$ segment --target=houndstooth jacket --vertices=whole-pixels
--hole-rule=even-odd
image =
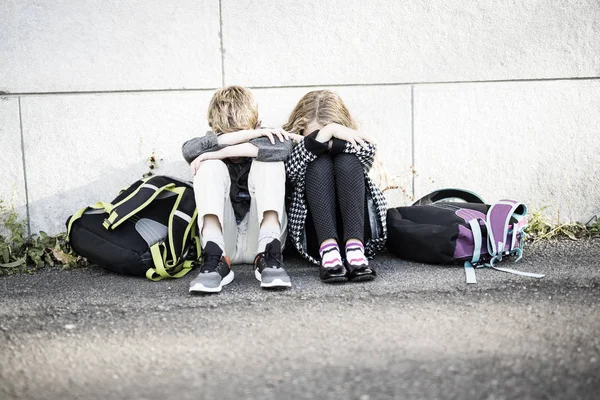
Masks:
[[[305,147],[305,141],[301,140],[294,148],[286,164],[286,173],[289,181],[293,186],[291,204],[288,211],[288,235],[289,239],[302,256],[312,263],[319,265],[319,261],[307,254],[305,224],[307,216],[307,208],[305,192],[305,177],[307,166],[318,157]],[[363,167],[368,207],[366,211],[368,212],[372,235],[365,243],[365,253],[368,258],[373,258],[375,252],[384,249],[387,234],[386,218],[387,214],[387,206],[385,197],[381,191],[367,174],[373,163],[376,151],[376,145],[369,144],[357,151],[350,143],[346,142],[343,153],[356,154]]]

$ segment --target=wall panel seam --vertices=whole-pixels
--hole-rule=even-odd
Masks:
[[[252,86],[247,86],[252,89],[283,89],[332,87],[363,87],[386,86],[397,86],[440,85],[463,84],[501,83],[516,83],[539,82],[572,81],[591,81],[600,80],[600,76],[594,76],[590,77],[573,77],[551,78],[508,79],[488,80],[479,80],[469,81],[465,80],[451,81],[433,81],[411,82],[396,82],[362,83],[325,84],[296,85]]]
[[[411,161],[412,171],[411,169],[412,177],[411,176],[412,184],[412,197],[415,198],[415,175],[413,171],[415,170],[415,120],[414,115],[415,117],[414,106],[414,85],[411,85]]]
[[[18,101],[19,116],[20,132],[21,146],[22,162],[24,182],[26,209],[27,231],[29,236],[31,233],[30,210],[29,204],[28,189],[28,185],[26,167],[25,151],[24,140],[23,125],[22,114],[21,99],[19,96]]]
[[[224,51],[223,28],[222,5],[222,0],[219,0],[219,25],[220,29],[219,33],[220,41],[221,63],[221,71],[222,77],[221,84],[223,88],[225,85],[225,74]]]
[[[287,89],[308,88],[335,87],[365,87],[388,86],[420,86],[435,85],[468,84],[503,83],[551,82],[562,81],[595,81],[600,80],[600,76],[598,77],[555,78],[525,79],[499,80],[458,81],[397,82],[363,83],[325,84],[314,84],[257,86],[247,85],[251,89]],[[207,87],[205,88],[160,89],[142,89],[120,90],[77,91],[49,92],[18,92],[12,93],[2,92],[1,97],[9,97],[55,95],[76,95],[99,94],[116,94],[139,93],[187,92],[196,92],[213,91],[217,89],[216,87]],[[224,84],[224,60],[223,62],[223,86]]]

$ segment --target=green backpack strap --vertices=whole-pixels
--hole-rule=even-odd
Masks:
[[[103,210],[109,214],[113,207],[112,203],[102,202],[98,202],[88,207],[85,207],[77,211],[69,218],[67,228],[67,246],[69,254],[73,254],[73,252],[70,248],[69,241],[71,233],[73,223],[77,220],[81,218],[84,213],[90,210]]]
[[[164,257],[166,253],[164,250],[164,243],[157,243],[150,247],[150,248],[154,264],[154,268],[149,268],[146,272],[146,277],[150,280],[155,281],[159,281],[166,278],[179,278],[184,276],[192,269],[194,260],[186,260],[178,265],[180,268],[169,267],[168,270],[166,266],[167,262]]]
[[[130,193],[122,199],[114,204],[103,224],[105,229],[114,229],[131,217],[150,204],[162,192],[170,188],[176,187],[175,183],[167,177],[161,176],[157,176],[138,181],[137,187]]]
[[[146,273],[146,277],[151,280],[156,281],[166,278],[178,278],[183,276],[189,272],[192,268],[192,263],[197,260],[188,260],[190,250],[194,250],[195,255],[200,255],[200,242],[197,233],[197,213],[193,191],[190,187],[182,186],[177,186],[164,189],[177,194],[177,198],[169,217],[167,241],[154,244],[150,249],[153,258],[154,268],[150,268]]]
[[[111,203],[103,202],[98,202],[88,207],[85,207],[77,211],[69,218],[69,222],[67,228],[67,237],[69,236],[72,228],[73,223],[77,220],[82,217],[85,212],[92,209],[101,209],[108,213],[112,210],[113,205]]]

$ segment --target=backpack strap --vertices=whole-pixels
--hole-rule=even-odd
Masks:
[[[96,211],[100,211],[108,213],[112,210],[113,206],[111,203],[103,202],[98,202],[88,207],[85,207],[77,211],[69,218],[67,226],[67,232],[66,236],[67,240],[67,248],[69,253],[73,253],[71,247],[70,249],[69,240],[71,233],[73,223],[77,220],[81,218],[84,213],[94,210]]]
[[[157,243],[151,246],[150,249],[154,264],[154,268],[150,268],[146,273],[146,277],[151,280],[156,281],[166,278],[178,278],[188,273],[192,268],[192,262],[196,260],[185,260],[189,256],[190,250],[194,249],[196,255],[200,254],[200,243],[196,230],[197,213],[193,191],[190,187],[182,186],[165,188],[164,190],[177,194],[177,198],[169,216],[167,241]]]
[[[476,277],[475,270],[472,263],[468,260],[464,262],[464,267],[466,279],[466,283],[469,284],[476,284],[477,282]]]
[[[530,277],[537,278],[541,278],[545,277],[545,274],[533,273],[515,270],[514,269],[497,267],[493,265],[491,267],[496,270],[509,273],[515,274],[517,275]]]
[[[481,218],[471,219],[468,223],[469,223],[473,235],[474,243],[474,250],[473,255],[471,261],[472,264],[477,264],[480,259],[483,240],[482,239],[482,235],[480,223]],[[485,221],[484,222],[485,225]]]
[[[485,265],[500,271],[536,278],[543,278],[545,274],[530,273],[506,268],[497,267],[495,263],[501,261],[504,255],[517,255],[515,262],[519,261],[522,257],[522,253],[524,242],[524,229],[527,225],[524,217],[527,212],[527,208],[524,204],[511,200],[501,200],[497,203],[492,205],[488,211],[487,217],[488,233],[488,240],[487,244],[489,253],[492,258],[489,263]],[[516,223],[511,224],[511,218],[516,220]]]
[[[154,264],[154,268],[149,268],[146,272],[146,277],[150,280],[155,281],[159,281],[166,278],[179,278],[187,274],[193,267],[194,260],[186,260],[181,264],[181,268],[171,271],[172,267],[167,267],[168,262],[164,259],[166,252],[164,243],[155,243],[150,249]]]
[[[174,188],[176,185],[172,180],[164,176],[156,176],[143,180],[141,184],[130,194],[120,201],[114,204],[103,224],[105,229],[114,229],[148,205],[162,192],[168,188]]]
[[[481,220],[485,225],[485,221],[479,218],[475,218],[468,221],[470,226],[473,237],[474,243],[474,249],[472,259],[464,262],[464,267],[466,279],[466,284],[474,284],[477,282],[475,272],[473,265],[477,265],[480,260],[482,246],[483,242],[482,233],[480,223]]]
[[[511,217],[517,215],[523,217],[527,214],[527,209],[525,205],[512,200],[500,200],[489,208],[487,215],[487,221],[490,228],[488,235],[488,252],[493,257],[509,254],[515,249],[512,246],[515,240],[511,240],[507,247],[506,241],[513,238],[509,238],[509,229],[512,228],[513,232],[513,236],[516,235],[514,227],[510,225]]]

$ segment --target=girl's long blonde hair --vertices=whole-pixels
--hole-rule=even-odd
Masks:
[[[324,126],[331,123],[336,123],[353,129],[357,129],[357,124],[352,118],[348,110],[339,95],[329,90],[316,90],[305,94],[300,100],[290,115],[287,123],[283,125],[283,129],[287,131],[299,134],[303,134],[306,127],[310,122],[315,121]]]
[[[356,123],[339,95],[329,90],[316,90],[305,94],[297,104],[289,116],[288,121],[282,128],[286,131],[299,134],[303,134],[308,124],[315,121],[324,126],[331,123],[337,123],[352,129],[358,130],[358,124]],[[375,178],[375,182],[381,187],[387,189],[390,185],[390,179],[384,166],[376,153],[373,166],[370,174]]]

